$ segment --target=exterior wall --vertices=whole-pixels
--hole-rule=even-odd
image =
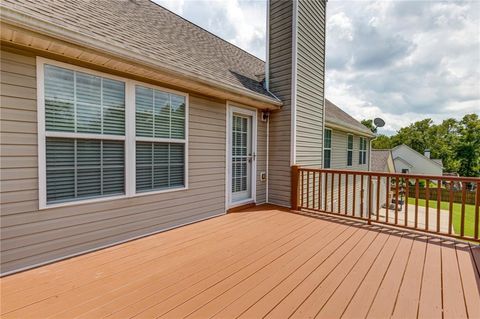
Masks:
[[[275,204],[286,206],[290,206],[290,170],[291,138],[291,100],[292,78],[292,29],[293,5],[292,1],[276,0],[270,0],[269,15],[269,54],[267,63],[269,63],[268,72],[269,88],[284,104],[280,111],[271,112],[269,128],[270,129],[269,152],[269,181],[268,185],[269,189],[269,202]]]
[[[270,121],[269,192],[269,202],[285,206],[290,206],[290,165],[294,163],[302,165],[322,166],[324,90],[325,28],[326,2],[305,0],[294,1],[290,0],[269,0],[269,19],[268,78],[269,90],[283,101],[284,105],[280,111],[272,113]]]
[[[359,165],[359,154],[360,140],[358,135],[352,134],[354,136],[353,143],[353,157],[352,166],[347,166],[347,150],[348,132],[332,129],[332,146],[331,169],[340,169],[361,170],[368,171],[370,156],[368,156],[370,152],[370,144],[369,142],[370,138],[367,138],[367,164]],[[328,125],[325,127],[329,128]]]
[[[332,148],[331,169],[344,170],[368,171],[370,156],[368,156],[370,149],[369,137],[367,140],[367,163],[360,165],[359,160],[360,136],[353,134],[353,155],[352,166],[347,166],[347,146],[349,133],[335,129],[332,129]],[[361,206],[361,181],[358,175],[354,184],[353,176],[349,176],[348,181],[345,179],[345,175],[342,176],[341,184],[340,209],[341,213],[345,212],[345,207],[350,214],[353,210],[354,186],[355,188],[355,210],[356,216],[360,216]],[[339,212],[338,207],[338,177],[337,175],[333,181],[333,203],[332,208],[334,212]],[[368,178],[364,176],[364,182],[363,186],[365,191],[364,203],[364,215],[367,211],[367,200]],[[331,179],[330,175],[327,179],[328,187],[325,191],[327,192],[327,199],[331,198]],[[345,205],[345,190],[344,186],[347,181],[348,183],[347,205]],[[373,181],[372,184],[372,195],[377,193],[373,192],[374,188]],[[372,203],[375,203],[375,197],[372,197]],[[330,203],[328,203],[328,207],[330,207]]]
[[[257,167],[256,178],[256,203],[259,204],[266,203],[266,181],[261,181],[261,172],[267,172],[266,162],[267,164],[267,153],[266,149],[267,143],[267,123],[261,120],[261,113],[259,110],[257,113],[257,146],[256,163]]]
[[[396,172],[401,173],[404,168],[409,170],[410,174],[416,174],[435,175],[440,176],[443,174],[443,170],[441,166],[435,163],[421,154],[417,152],[405,145],[400,145],[392,150],[392,155],[394,160]]]
[[[0,145],[1,155],[0,197],[1,209],[0,221],[1,227],[1,273],[8,272],[65,257],[119,242],[225,213],[226,117],[226,102],[190,95],[189,122],[189,189],[154,195],[149,195],[39,210],[38,195],[37,116],[35,55],[2,46],[1,57],[1,141]],[[261,122],[258,129],[258,170],[264,170],[266,163],[266,134],[265,123]],[[265,182],[257,182],[257,202],[263,202],[265,197]]]
[[[320,1],[303,0],[304,1],[298,1],[297,42],[296,96],[296,163],[305,166],[315,166],[320,167],[323,163],[323,130],[324,96],[325,46],[325,34],[326,2]]]

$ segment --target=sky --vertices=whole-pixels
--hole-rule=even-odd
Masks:
[[[389,135],[401,128],[421,119],[430,118],[438,123],[447,118],[459,118],[468,113],[480,113],[480,1],[416,1],[408,0],[386,1],[361,1],[329,0],[327,7],[326,97],[358,120],[382,117],[387,124],[378,132]],[[265,60],[266,30],[266,0],[153,0],[156,2],[224,39]]]

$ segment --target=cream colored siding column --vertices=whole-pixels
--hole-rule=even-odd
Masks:
[[[276,96],[282,100],[283,106],[280,111],[272,112],[270,117],[269,166],[269,202],[285,206],[290,206],[290,171],[291,137],[291,99],[292,77],[292,28],[293,6],[292,1],[276,0],[269,0],[270,5],[269,10],[269,55],[268,59],[269,67],[269,88]]]
[[[1,53],[1,146],[0,216],[1,232],[1,273],[8,272],[77,254],[90,250],[221,214],[225,213],[225,142],[226,114],[225,101],[212,100],[200,96],[190,95],[189,146],[188,171],[189,189],[160,194],[109,200],[93,203],[38,210],[38,183],[36,73],[35,56],[29,52],[3,47]]]
[[[326,3],[322,1],[299,0],[298,5],[297,34],[298,39],[297,44],[296,100],[296,163],[301,165],[314,166],[320,167],[322,165],[323,123],[324,95],[325,29],[325,17]]]

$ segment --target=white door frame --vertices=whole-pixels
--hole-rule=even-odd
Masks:
[[[257,158],[257,110],[246,106],[244,106],[227,101],[226,110],[226,187],[225,191],[226,199],[226,209],[250,203],[256,203],[256,192]],[[232,161],[232,145],[231,141],[232,117],[233,113],[236,113],[253,117],[252,118],[252,151],[254,155],[252,158],[251,172],[251,176],[250,180],[251,184],[251,198],[232,203],[232,167],[231,169]]]

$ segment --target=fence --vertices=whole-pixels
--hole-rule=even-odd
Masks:
[[[292,184],[291,205],[293,210],[314,211],[347,216],[353,218],[364,220],[370,224],[374,223],[385,224],[463,239],[480,242],[479,238],[480,182],[480,178],[440,176],[431,176],[340,170],[321,169],[292,166]],[[467,186],[474,184],[474,209],[467,208]],[[443,196],[442,185],[448,185],[447,196]],[[425,203],[420,203],[422,189],[424,193]],[[454,190],[459,184],[461,188],[458,192]],[[419,186],[426,181],[424,190]],[[432,188],[430,182],[436,183],[436,187]],[[455,203],[458,198],[454,196],[460,196],[459,203]]]

